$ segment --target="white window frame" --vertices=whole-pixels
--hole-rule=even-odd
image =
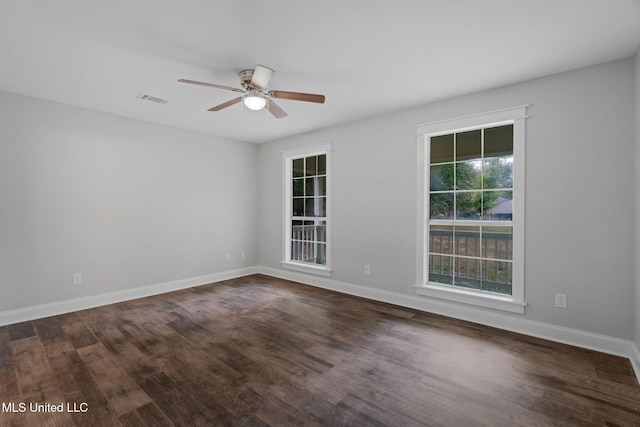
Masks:
[[[526,304],[524,299],[525,199],[525,122],[527,105],[430,123],[417,126],[417,151],[418,171],[417,194],[417,227],[418,233],[416,257],[416,293],[420,295],[516,313],[524,314]],[[513,124],[513,164],[514,168],[513,185],[513,252],[512,295],[503,295],[447,285],[428,282],[428,226],[429,198],[428,194],[430,173],[426,163],[430,157],[430,138],[434,136],[502,125]]]
[[[281,266],[286,269],[325,276],[331,276],[331,181],[332,177],[331,168],[331,143],[293,149],[282,152],[283,169],[283,233],[282,256]],[[291,231],[292,209],[291,203],[292,197],[292,164],[294,159],[322,154],[326,154],[326,196],[325,203],[326,215],[324,219],[326,222],[326,265],[305,263],[293,260],[291,260]]]

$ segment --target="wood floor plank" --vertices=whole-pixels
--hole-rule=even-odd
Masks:
[[[322,425],[311,416],[293,406],[292,406],[273,395],[267,397],[265,404],[261,406],[257,412],[257,416],[267,424],[273,426],[289,426],[293,427],[300,426],[306,426],[317,427]]]
[[[0,395],[5,396],[6,402],[11,402],[16,400],[19,396],[15,366],[10,343],[9,328],[5,326],[0,327]]]
[[[218,411],[218,407],[212,407],[211,402],[204,400],[194,400],[192,390],[183,384],[178,384],[162,372],[155,372],[149,373],[147,369],[143,368],[133,372],[128,373],[134,377],[144,391],[150,396],[166,417],[177,426],[188,425],[206,426],[211,425],[227,425],[231,417],[226,410]]]
[[[151,400],[148,395],[144,393],[134,380],[112,360],[107,350],[100,344],[88,345],[77,350],[78,354],[90,372],[97,386],[108,400],[116,415],[119,417],[151,402]]]
[[[154,403],[150,403],[136,410],[136,411],[139,416],[145,424],[150,427],[169,427],[173,425],[173,424],[157,407]]]
[[[78,349],[97,343],[97,339],[86,326],[78,314],[74,313],[63,315],[58,317],[58,321],[62,329],[75,348]]]
[[[18,340],[25,338],[31,337],[36,335],[32,322],[20,322],[22,323],[13,324],[8,326],[9,336],[11,341]]]
[[[119,417],[119,421],[123,427],[145,427],[146,423],[142,420],[136,411],[133,411],[128,413],[124,414]]]
[[[263,275],[254,275],[179,291],[13,325],[0,327],[0,402],[87,403],[87,412],[17,414],[0,412],[0,426],[225,426],[396,426],[562,426],[585,425],[640,426],[640,388],[627,359],[419,311],[345,295]]]
[[[20,399],[16,404],[22,403],[26,405],[29,416],[28,424],[39,425],[68,425],[72,423],[70,415],[64,412],[58,413],[37,410],[38,406],[47,404],[56,405],[64,402],[63,393],[47,359],[43,345],[34,332],[33,336],[17,340],[11,342],[15,363]],[[35,411],[30,410],[35,407]]]

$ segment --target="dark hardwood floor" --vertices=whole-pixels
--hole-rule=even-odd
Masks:
[[[206,426],[229,425],[252,426],[320,425],[325,426],[578,426],[583,425],[640,426],[640,389],[628,360],[621,358],[404,308],[379,303],[264,276],[257,275],[0,328],[0,425],[7,426]],[[62,412],[30,411],[34,404],[65,405]]]

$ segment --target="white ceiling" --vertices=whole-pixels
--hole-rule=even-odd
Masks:
[[[452,97],[634,55],[640,42],[640,0],[232,0],[0,0],[0,90],[8,91],[115,114],[257,143]],[[277,102],[290,116],[277,120],[266,111],[250,112],[238,104],[219,112],[206,112],[208,108],[238,96],[232,92],[176,82],[182,78],[238,87],[237,71],[263,64],[276,70],[270,89],[326,94],[325,105],[283,100]],[[163,105],[135,99],[140,92],[169,100]]]

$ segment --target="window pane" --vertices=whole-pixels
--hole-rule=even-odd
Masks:
[[[481,180],[482,172],[482,159],[474,159],[468,161],[455,163],[456,177],[456,189],[466,190],[469,189],[482,189],[482,184]]]
[[[455,254],[458,255],[474,257],[480,257],[480,226],[455,226],[454,230],[455,244]]]
[[[453,254],[453,226],[430,225],[429,244],[429,252],[443,254]]]
[[[291,246],[291,259],[296,260],[301,260],[302,254],[302,243],[300,242],[304,237],[303,233],[304,227],[301,221],[293,220],[291,228],[291,237],[292,241]]]
[[[292,221],[291,230],[292,239],[299,240],[301,239],[303,226],[302,225],[302,221],[297,220],[293,220],[295,221]]]
[[[309,177],[304,179],[305,183],[305,196],[313,196],[326,195],[326,177],[319,177]]]
[[[309,227],[304,225],[303,221],[292,221],[292,230],[291,253],[291,260],[302,261],[306,258],[305,257],[309,250],[308,246],[309,234]]]
[[[305,175],[307,176],[311,176],[316,175],[317,169],[316,155],[311,157],[307,157],[306,160],[306,171]]]
[[[454,164],[450,163],[448,164],[434,165],[430,167],[430,191],[454,190]]]
[[[460,161],[465,160],[481,158],[482,155],[481,150],[481,129],[465,132],[456,134],[456,161]]]
[[[304,216],[308,217],[312,217],[316,216],[315,211],[316,213],[316,206],[315,201],[313,197],[309,197],[305,198],[305,211]]]
[[[430,219],[449,219],[453,218],[454,204],[454,193],[442,193],[440,194],[431,194],[430,199]]]
[[[473,220],[481,220],[482,192],[465,192],[463,193],[456,193],[456,219]]]
[[[304,198],[295,198],[293,199],[292,208],[292,216],[304,216]]]
[[[503,284],[501,283],[497,284],[493,283],[489,283],[483,282],[483,290],[490,292],[498,293],[506,295],[512,295],[512,283],[507,283]]]
[[[309,217],[326,217],[326,197],[305,197],[304,216]]]
[[[319,177],[315,178],[315,190],[314,190],[316,195],[326,195],[326,177],[322,176],[324,177]]]
[[[494,157],[513,156],[513,125],[508,125],[490,128],[485,129],[484,142],[484,158]]]
[[[444,284],[453,284],[453,257],[450,256],[429,254],[429,281],[432,282]]]
[[[316,243],[316,251],[314,260],[312,262],[322,265],[326,265],[326,244],[324,243]]]
[[[433,164],[437,163],[450,162],[454,160],[454,138],[453,134],[448,134],[450,135],[445,135],[433,137],[430,138],[430,163]]]
[[[303,252],[303,242],[292,240],[291,243],[291,260],[296,261],[300,261],[302,260]]]
[[[482,288],[488,291],[497,292],[511,295],[512,281],[512,262],[487,260],[482,260]]]
[[[487,159],[485,159],[483,171],[484,189],[513,188],[513,156],[506,156],[504,157],[498,157]]]
[[[481,262],[480,260],[464,257],[456,257],[454,267],[454,285],[468,288],[481,289]]]
[[[484,220],[505,221],[511,221],[512,217],[513,203],[512,204],[513,191],[486,191],[483,196]]]
[[[512,247],[513,231],[512,227],[482,227],[482,256],[486,258],[508,260],[512,260]]]
[[[293,162],[293,177],[300,177],[304,176],[304,158],[299,158],[301,159],[294,159]]]
[[[323,155],[319,155],[317,158],[317,174],[320,175],[325,175],[326,173],[326,156],[324,153]]]
[[[304,196],[304,179],[299,178],[301,179],[293,179],[293,196],[296,197]]]
[[[306,178],[305,181],[305,195],[308,196],[312,196],[315,194],[314,191],[314,178]]]
[[[316,240],[320,242],[326,242],[326,221],[317,221],[316,224]]]

